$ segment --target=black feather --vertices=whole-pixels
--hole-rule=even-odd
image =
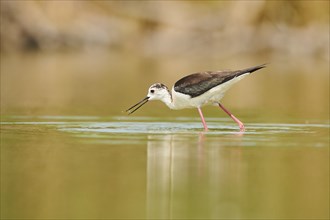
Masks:
[[[265,64],[257,66],[241,70],[231,71],[228,70],[224,71],[209,71],[197,73],[192,74],[184,77],[176,82],[174,86],[174,91],[188,95],[193,98],[198,96],[219,85],[229,81],[234,78],[244,74],[251,73],[267,66]]]

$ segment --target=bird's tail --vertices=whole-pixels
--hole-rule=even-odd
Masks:
[[[263,68],[266,67],[267,63],[253,67],[248,68],[246,69],[240,70],[240,72],[245,73],[251,73]]]

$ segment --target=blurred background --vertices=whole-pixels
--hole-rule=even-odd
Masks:
[[[305,121],[329,119],[329,1],[138,1],[13,1],[1,0],[0,42],[1,52],[1,115],[123,115],[122,111],[144,97],[150,84],[160,81],[171,87],[175,81],[187,74],[207,70],[238,69],[268,63],[268,67],[246,78],[230,89],[222,103],[241,117],[251,116],[274,121],[284,118],[298,118]],[[193,110],[171,111],[163,104],[154,102],[139,111],[135,115],[168,116],[198,115]],[[217,108],[207,108],[206,116],[223,116]]]
[[[329,1],[262,1],[158,1],[0,0],[1,144],[1,212],[0,219],[118,219],[123,218],[158,219],[193,219],[329,219],[329,13]],[[236,134],[237,125],[218,108],[206,106],[203,111],[211,130],[208,134],[200,133],[202,127],[197,111],[193,109],[171,111],[162,102],[151,102],[129,117],[123,111],[146,96],[147,90],[152,83],[161,82],[171,87],[180,78],[191,73],[208,70],[241,69],[266,63],[267,67],[245,78],[228,91],[221,103],[247,125],[248,132],[243,136]]]

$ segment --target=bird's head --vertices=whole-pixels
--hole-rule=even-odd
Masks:
[[[168,96],[170,92],[169,91],[166,85],[160,83],[156,83],[156,84],[151,85],[148,91],[147,97],[149,97],[148,101],[149,100],[162,100]]]
[[[164,102],[165,103],[169,102],[168,100],[170,99],[171,101],[171,94],[167,86],[161,83],[157,83],[155,84],[154,84],[149,87],[147,96],[139,102],[128,109],[125,111],[129,114],[131,114],[137,110],[150,100],[159,100]]]

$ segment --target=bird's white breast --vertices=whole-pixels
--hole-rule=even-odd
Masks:
[[[223,97],[226,91],[234,84],[245,77],[249,73],[242,75],[234,78],[227,82],[214,87],[201,95],[196,97],[192,98],[188,95],[177,92],[172,88],[173,109],[193,108],[200,107],[211,104],[218,103]]]

